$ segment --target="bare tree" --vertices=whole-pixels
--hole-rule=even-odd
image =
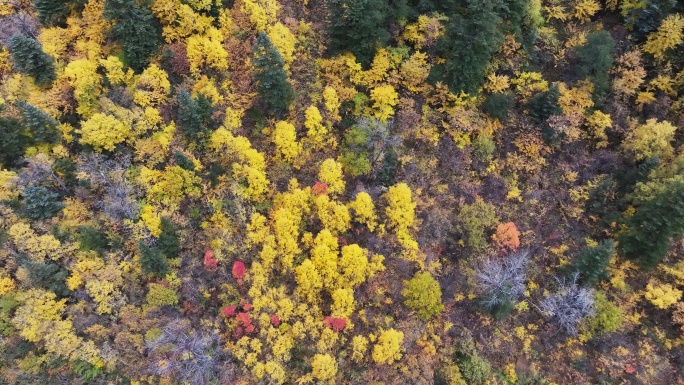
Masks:
[[[102,190],[103,198],[98,204],[98,208],[102,210],[109,217],[116,220],[127,219],[134,219],[138,211],[138,206],[133,186],[126,180],[126,175],[130,162],[130,157],[126,156],[114,160],[108,159],[99,154],[90,154],[82,157],[78,170],[88,175],[93,188]]]
[[[530,256],[530,251],[523,251],[507,255],[504,259],[487,260],[477,272],[478,288],[482,295],[481,302],[484,307],[491,311],[505,307],[519,298],[525,291],[526,270],[525,268]]]
[[[229,383],[234,373],[234,368],[227,360],[218,333],[193,329],[188,320],[175,320],[164,326],[161,335],[147,344],[155,364],[152,369],[153,374],[175,379],[180,383],[186,383],[192,385],[200,385],[214,383],[220,381]]]
[[[556,292],[550,294],[542,300],[539,307],[551,321],[557,323],[568,333],[572,335],[577,335],[577,324],[585,317],[592,315],[594,312],[594,291],[581,286],[577,285],[578,275],[577,272],[568,279],[555,278],[558,285]]]

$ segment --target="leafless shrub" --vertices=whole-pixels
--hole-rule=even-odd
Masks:
[[[572,335],[577,335],[577,331],[576,327],[582,318],[592,315],[594,311],[594,291],[577,285],[578,275],[576,272],[570,279],[563,279],[555,278],[558,285],[556,292],[549,295],[540,303],[540,308],[549,318],[553,322],[557,323],[568,333]]]
[[[477,272],[478,289],[482,292],[482,304],[486,309],[491,310],[503,307],[516,300],[525,292],[526,269],[525,268],[530,256],[530,251],[523,251],[511,254],[502,259],[490,260],[486,261]]]
[[[135,196],[135,191],[132,185],[127,181],[126,176],[127,169],[130,164],[130,157],[123,157],[114,160],[106,158],[99,154],[90,154],[82,157],[79,167],[79,171],[86,173],[89,177],[91,184],[94,189],[101,189],[103,194],[103,198],[98,204],[98,208],[103,210],[104,214],[115,220],[128,219],[134,219],[138,211],[138,206]]]
[[[188,320],[177,320],[165,325],[161,335],[147,344],[155,363],[152,369],[153,374],[175,379],[179,383],[185,383],[193,385],[199,385],[215,383],[219,380],[231,382],[229,378],[233,375],[233,367],[228,363],[218,334],[214,332],[207,332],[200,330],[193,330]]]
[[[22,10],[17,11],[17,12],[0,18],[0,40],[6,47],[10,38],[15,35],[21,35],[35,39],[37,39],[38,33],[38,28],[39,24],[36,19],[26,12]]]

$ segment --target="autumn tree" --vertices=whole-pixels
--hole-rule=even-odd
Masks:
[[[133,0],[107,0],[105,4],[105,10],[104,14],[107,19],[115,21],[112,31],[114,35],[122,44],[126,62],[134,70],[139,71],[146,67],[149,59],[158,49],[161,43],[161,33],[159,23],[148,7],[140,4]]]
[[[671,14],[666,17],[656,31],[649,34],[647,42],[643,46],[643,51],[652,55],[657,59],[663,58],[666,52],[671,49],[682,43],[684,36],[684,17],[679,14]]]
[[[257,39],[252,49],[254,57],[252,64],[253,68],[252,75],[256,81],[259,94],[272,114],[286,112],[294,98],[294,92],[287,79],[287,73],[284,68],[285,63],[281,55],[272,43],[267,34],[262,32],[257,37]]]
[[[19,72],[33,77],[37,84],[44,85],[48,84],[54,81],[56,77],[54,63],[54,59],[43,51],[40,44],[34,39],[20,35],[13,35],[8,42],[8,47],[12,55],[15,70]]]
[[[409,308],[415,311],[422,320],[427,321],[432,317],[440,314],[443,308],[440,285],[428,272],[419,272],[410,280],[404,282],[404,288],[401,292],[405,299],[404,304]]]
[[[339,52],[348,51],[352,52],[360,63],[368,65],[375,55],[376,49],[385,45],[389,39],[389,34],[384,24],[386,20],[388,7],[387,0],[333,0],[329,6],[330,17],[328,27],[328,31],[331,41],[329,49],[333,52]]]

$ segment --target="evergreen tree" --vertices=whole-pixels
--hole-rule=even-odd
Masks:
[[[98,252],[101,256],[105,252],[108,246],[108,241],[106,235],[98,231],[94,228],[89,226],[81,226],[79,229],[79,245],[80,250],[92,250]]]
[[[178,98],[179,107],[178,114],[178,123],[184,134],[194,141],[202,138],[203,134],[207,133],[211,127],[211,118],[213,107],[208,99],[201,93],[194,99],[186,90],[180,90]]]
[[[372,61],[377,47],[385,45],[391,37],[384,25],[387,18],[387,13],[389,8],[387,0],[332,0],[329,5],[330,15],[328,31],[331,40],[330,49],[334,52],[351,51],[360,63],[367,65]]]
[[[141,241],[139,242],[140,256],[140,261],[143,273],[148,274],[154,274],[160,276],[167,274],[170,268],[167,260],[159,248],[148,246]]]
[[[500,14],[506,7],[498,0],[465,0],[463,13],[456,13],[451,17],[444,34],[437,44],[437,50],[440,56],[446,58],[446,63],[434,66],[430,76],[433,81],[442,81],[449,85],[453,93],[462,91],[472,94],[478,93],[483,83],[485,74],[491,59],[503,40],[503,33],[499,25],[502,21]]]
[[[294,99],[294,92],[287,80],[287,73],[284,69],[284,62],[282,57],[278,51],[273,45],[269,37],[265,33],[261,32],[258,36],[255,44],[253,48],[254,59],[252,63],[254,69],[252,73],[253,77],[258,82],[257,89],[259,94],[268,107],[271,113],[284,112],[287,110]]]
[[[628,229],[618,235],[618,250],[621,255],[627,258],[636,260],[644,269],[650,269],[656,266],[667,254],[671,239],[684,236],[684,182],[676,181],[671,183],[661,192],[653,198],[640,206],[632,217],[627,220]]]
[[[70,292],[65,283],[66,279],[69,275],[69,271],[63,267],[53,262],[42,263],[33,261],[26,259],[22,266],[26,269],[29,279],[34,286],[48,290],[62,297],[68,296]]]
[[[539,93],[532,97],[528,103],[528,113],[537,123],[541,123],[547,120],[550,116],[562,114],[562,110],[559,105],[558,101],[560,94],[558,87],[554,84],[547,91]]]
[[[601,280],[608,277],[606,269],[615,252],[615,242],[612,240],[604,240],[594,247],[587,247],[583,249],[573,267],[580,275],[580,280],[583,285],[587,287],[592,287]]]
[[[168,258],[174,258],[178,257],[180,250],[180,241],[177,232],[176,228],[172,222],[164,216],[161,220],[161,233],[158,239],[157,246],[163,255],[164,255]]]
[[[17,165],[19,160],[24,153],[25,149],[32,144],[31,138],[25,127],[19,119],[11,118],[0,118],[0,164],[5,168]]]
[[[58,25],[63,25],[70,12],[70,8],[71,2],[62,0],[34,0],[33,2],[38,14],[38,18],[42,25],[48,27]]]
[[[105,17],[110,20],[115,20],[115,24],[112,28],[112,32],[117,40],[122,42],[125,59],[129,66],[136,71],[140,71],[147,66],[149,58],[156,53],[162,42],[160,25],[158,21],[147,6],[138,5],[135,0],[107,0],[105,4]]]
[[[43,51],[39,42],[34,39],[20,35],[13,35],[8,42],[8,47],[11,53],[15,71],[31,76],[35,79],[36,84],[45,85],[54,81],[56,77],[54,63],[54,59]]]
[[[581,76],[588,77],[594,85],[594,90],[593,97],[595,105],[601,105],[610,89],[609,72],[612,67],[615,47],[615,43],[610,33],[604,30],[601,30],[590,33],[586,43],[576,49],[576,53],[578,61],[578,66]]]
[[[25,216],[33,220],[42,220],[51,218],[58,214],[65,205],[60,200],[60,195],[43,187],[29,186],[24,189],[23,195],[24,199],[23,200]]]
[[[53,118],[34,106],[24,102],[19,103],[20,107],[23,107],[23,113],[25,121],[35,141],[47,143],[56,143],[60,138],[60,133],[57,128],[58,122]]]

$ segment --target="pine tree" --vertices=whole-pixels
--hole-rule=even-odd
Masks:
[[[174,258],[178,257],[180,250],[180,241],[178,236],[177,231],[174,225],[169,219],[162,217],[161,220],[161,233],[158,239],[157,246],[163,255],[164,255],[168,258]]]
[[[581,252],[573,267],[580,275],[580,280],[583,285],[587,287],[592,287],[601,280],[607,278],[607,273],[606,268],[609,264],[615,252],[615,242],[612,240],[604,240],[596,246],[584,248]]]
[[[627,220],[628,230],[618,235],[618,250],[621,255],[627,258],[637,260],[642,268],[650,269],[656,266],[667,254],[671,239],[684,236],[684,182],[676,181],[668,185],[663,191],[647,202],[637,208],[636,213]]]
[[[178,123],[184,134],[193,140],[201,139],[203,135],[208,132],[210,128],[211,118],[213,107],[208,99],[201,93],[194,99],[186,90],[180,90],[178,98],[179,107],[178,114]]]
[[[33,220],[39,220],[50,219],[59,213],[65,205],[60,200],[60,195],[43,187],[30,186],[25,188],[23,193],[24,199],[23,198],[25,216]]]
[[[29,280],[30,280],[33,286],[49,290],[62,297],[68,296],[70,292],[65,283],[66,280],[69,275],[69,271],[63,267],[52,262],[43,263],[27,260],[22,265],[27,271]]]
[[[117,40],[121,41],[123,45],[123,51],[126,61],[130,67],[137,71],[144,69],[147,65],[149,58],[157,51],[161,44],[161,29],[158,21],[147,6],[138,5],[135,0],[107,0],[105,7],[105,17],[110,20],[115,20],[112,31]]]
[[[452,16],[444,34],[437,44],[437,50],[439,55],[446,58],[446,63],[434,66],[430,76],[433,81],[442,81],[449,85],[453,92],[463,91],[467,93],[473,94],[478,92],[483,83],[487,68],[493,55],[499,47],[503,39],[502,29],[498,27],[502,20],[499,14],[505,8],[499,0],[466,0],[463,13],[456,13]]]
[[[610,89],[609,72],[612,66],[613,62],[615,46],[615,42],[609,32],[603,30],[590,33],[586,43],[576,49],[576,53],[578,61],[578,66],[581,76],[588,77],[594,85],[594,92],[593,97],[595,105],[600,105],[604,100]]]
[[[294,99],[294,92],[287,80],[287,73],[284,69],[284,60],[267,35],[263,32],[258,35],[257,40],[253,48],[254,59],[252,63],[254,68],[252,75],[258,84],[257,88],[258,92],[272,114],[288,111],[287,110]]]
[[[387,0],[332,0],[329,5],[330,15],[328,32],[331,39],[330,49],[334,52],[351,51],[356,57],[358,62],[368,65],[374,57],[376,48],[385,45],[388,41],[390,36],[384,24],[388,16],[385,12],[389,9]]]
[[[163,276],[168,272],[170,268],[167,260],[164,256],[159,248],[148,246],[141,241],[139,242],[140,256],[140,264],[141,264],[143,273],[148,274],[154,274],[159,276]]]
[[[20,35],[13,35],[8,42],[8,47],[12,55],[15,70],[19,72],[33,77],[36,83],[42,85],[48,84],[55,80],[56,76],[53,58],[44,52],[39,42],[34,39]]]
[[[64,24],[68,15],[69,15],[71,2],[62,0],[34,0],[33,2],[38,14],[38,18],[43,26],[47,27]]]
[[[550,116],[562,114],[562,110],[559,105],[558,101],[560,94],[558,86],[554,84],[545,92],[539,93],[532,97],[528,103],[528,113],[537,123],[541,123],[547,120]]]
[[[58,122],[53,118],[36,107],[30,104],[21,101],[20,105],[23,109],[24,119],[33,137],[37,142],[56,143],[60,138],[60,133],[57,128]]]
[[[31,138],[25,127],[20,120],[13,118],[0,118],[0,163],[4,168],[8,168],[17,164],[23,154],[25,149],[32,144]]]

